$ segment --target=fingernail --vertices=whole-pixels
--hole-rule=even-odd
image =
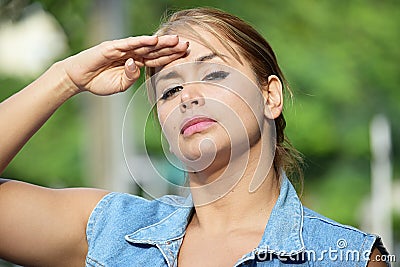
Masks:
[[[189,46],[189,41],[180,41],[182,42],[178,42],[183,45],[184,43],[188,48]]]
[[[130,57],[127,61],[128,70],[131,71],[135,71],[137,66],[136,65],[134,62],[135,61],[131,58]]]

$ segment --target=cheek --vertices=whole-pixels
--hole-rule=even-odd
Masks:
[[[264,118],[264,104],[262,96],[259,94],[243,94],[239,96],[235,95],[228,105],[232,108],[243,123],[243,125],[256,124],[261,125]]]
[[[256,120],[260,124],[262,123],[264,111],[264,98],[261,90],[254,81],[254,78],[251,74],[253,73],[244,73],[233,73],[232,77],[226,85],[231,96],[229,98],[229,104],[237,113],[242,119],[244,124],[248,123],[247,122]]]
[[[166,113],[167,115],[165,108],[161,107],[158,104],[157,106],[157,115],[160,125],[163,126],[166,119]]]
[[[165,103],[159,104],[158,102],[157,107],[157,113],[158,119],[162,128],[163,128],[173,121],[171,118],[172,116],[173,118],[176,108],[170,103]]]
[[[232,110],[231,116],[226,116],[224,120],[224,124],[229,126],[230,131],[229,135],[232,139],[239,140],[239,142],[243,142],[247,139],[250,144],[254,144],[260,136],[262,129],[264,121],[263,102],[263,98],[256,94],[250,94],[246,95],[237,95],[229,97],[227,104]]]
[[[160,123],[162,130],[169,143],[170,143],[179,136],[180,129],[179,128],[179,120],[180,122],[179,115],[179,110],[177,106],[175,106],[168,104],[164,104],[160,105],[157,105],[157,111],[158,119]]]

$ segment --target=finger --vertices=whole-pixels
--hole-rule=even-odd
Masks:
[[[105,43],[116,49],[120,51],[128,51],[139,47],[146,46],[155,46],[158,42],[158,36],[133,36],[135,37],[131,37],[120,39],[109,41],[103,42]]]
[[[179,36],[177,35],[163,35],[158,37],[158,41],[156,45],[156,49],[161,48],[159,47],[173,46],[179,43]]]
[[[144,59],[144,64],[149,67],[156,67],[163,66],[170,63],[175,60],[186,55],[186,51],[180,53],[176,53],[159,57],[152,59]]]
[[[125,66],[124,71],[125,72],[124,79],[126,79],[126,81],[124,83],[124,88],[125,86],[129,87],[130,86],[138,79],[140,75],[140,71],[139,67],[135,64],[135,61],[131,58],[130,58],[125,62]]]
[[[133,50],[143,47],[148,47],[151,49],[159,49],[163,47],[174,46],[179,42],[179,37],[176,35],[165,35],[160,37],[156,36],[144,36],[128,37],[128,38],[111,41],[114,48],[119,50],[127,52]]]
[[[172,47],[167,47],[159,49],[160,50],[151,51],[143,55],[144,58],[149,59],[154,59],[158,57],[161,57],[171,55],[177,53],[179,53],[186,52],[189,46],[189,42],[179,42],[178,44]]]
[[[106,58],[111,59],[115,59],[120,58],[126,56],[127,52],[142,47],[155,47],[158,41],[158,36],[138,36],[136,37],[130,37],[122,39],[107,41],[105,41],[98,45],[100,53]],[[93,47],[96,48],[98,47]]]
[[[173,36],[162,36],[158,38],[158,41],[156,45],[150,46],[142,46],[132,50],[132,52],[138,55],[144,55],[150,52],[159,50],[165,48],[178,46],[179,48],[183,48],[183,43],[179,43],[179,38],[175,35]]]
[[[151,51],[157,50],[161,49],[165,47],[171,47],[175,46],[179,43],[179,39],[177,35],[166,35],[161,37],[155,36],[142,36],[132,37],[104,42],[99,45],[100,49],[100,52],[105,58],[113,60],[119,58],[137,57],[139,55],[143,55]]]

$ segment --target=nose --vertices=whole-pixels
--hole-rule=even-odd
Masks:
[[[180,108],[181,112],[185,112],[186,110],[201,106],[205,104],[205,100],[204,97],[199,90],[199,88],[195,88],[198,86],[192,85],[186,85],[183,90],[182,90],[180,95],[181,99]]]

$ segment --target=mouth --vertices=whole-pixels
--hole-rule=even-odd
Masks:
[[[216,121],[210,118],[206,117],[195,117],[185,120],[184,119],[183,125],[181,128],[181,135],[182,133],[184,137],[186,137],[190,136],[196,133],[199,133],[207,129],[216,123]]]

